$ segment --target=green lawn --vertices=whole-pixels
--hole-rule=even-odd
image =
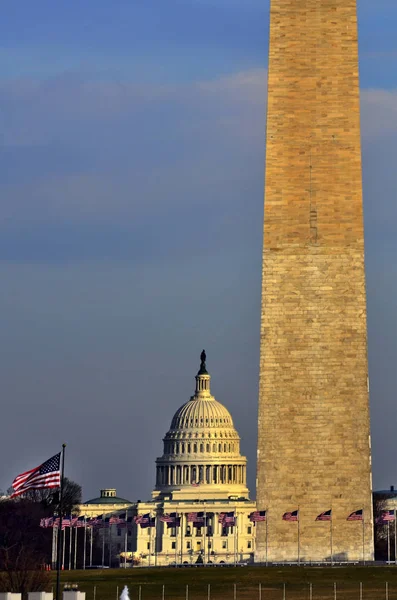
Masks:
[[[246,567],[163,569],[154,568],[112,569],[62,572],[62,585],[66,582],[79,583],[79,590],[87,592],[86,600],[117,600],[124,586],[128,586],[131,600],[183,600],[249,600],[283,600],[285,583],[285,600],[291,600],[335,600],[335,582],[337,600],[360,600],[360,581],[362,585],[362,600],[381,600],[386,598],[386,582],[388,582],[388,600],[397,600],[397,568],[392,566],[388,567],[307,567]]]

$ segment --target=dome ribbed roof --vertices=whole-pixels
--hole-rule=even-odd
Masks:
[[[177,410],[171,422],[171,430],[205,428],[215,428],[220,429],[225,428],[229,429],[234,428],[232,417],[226,408],[212,397],[203,399],[195,396]]]

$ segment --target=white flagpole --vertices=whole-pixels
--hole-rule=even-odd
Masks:
[[[54,558],[56,555],[56,549],[55,551],[56,545],[56,537],[55,539],[56,534],[55,531],[56,529],[53,523],[52,530],[52,544],[51,563],[51,569],[55,569],[54,568],[55,561]]]
[[[71,524],[70,522],[69,529],[69,570],[71,570],[72,566],[72,529]]]
[[[75,529],[75,538],[74,543],[75,541],[74,550],[74,570],[76,570],[77,562],[77,550],[78,532],[77,524],[76,522]]]
[[[395,534],[394,541],[395,560],[395,564],[397,564],[397,519],[396,510],[394,510],[394,536]]]
[[[154,560],[155,568],[157,565],[157,512],[155,512],[154,515],[154,522],[155,520],[154,529]]]
[[[234,566],[236,566],[237,560],[237,524],[236,507],[234,513]]]
[[[86,518],[84,515],[84,540],[83,559],[83,570],[85,570],[86,566],[86,551],[87,535]]]
[[[109,537],[108,535],[109,543],[109,568],[111,568],[111,564],[112,546],[112,525],[109,521]]]
[[[300,565],[300,509],[298,505],[298,541],[297,540],[298,546],[298,565]]]
[[[180,559],[182,565],[183,563],[183,549],[184,531],[184,514],[182,511],[181,516],[181,540]]]
[[[64,569],[65,565],[65,557],[66,533],[66,526],[65,528],[62,537],[63,541],[62,554],[62,570]]]
[[[177,524],[178,514],[176,511],[175,516],[175,531],[176,535],[175,540],[175,564],[177,564],[178,550],[178,529]]]
[[[92,566],[93,552],[93,528],[91,525],[90,530],[90,566]]]
[[[152,544],[152,533],[151,520],[152,516],[150,512],[149,514],[149,525],[150,523],[149,532],[149,567],[151,566],[151,562]]]
[[[363,553],[363,562],[365,565],[365,511],[363,508],[362,513],[362,535]]]
[[[102,567],[104,567],[105,559],[105,529],[106,528],[102,527]],[[103,524],[103,514],[102,516],[102,526]]]
[[[388,565],[390,562],[390,521],[388,521],[387,528],[387,536],[388,554]]]
[[[126,569],[127,565],[127,558],[128,538],[128,509],[126,510],[125,519],[125,527],[124,546],[124,569]]]
[[[206,566],[207,556],[207,532],[206,513],[206,507],[204,503],[204,524],[203,528],[204,536],[204,566]]]
[[[268,566],[268,510],[266,510],[266,520],[265,524],[266,532],[266,545],[265,549],[266,555],[266,566]]]

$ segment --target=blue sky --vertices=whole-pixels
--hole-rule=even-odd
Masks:
[[[3,401],[10,416],[8,428],[3,425],[0,446],[2,456],[12,444],[13,457],[0,472],[0,488],[7,488],[15,474],[54,451],[65,439],[68,443],[68,474],[83,484],[85,498],[92,497],[102,486],[116,486],[121,494],[132,499],[148,497],[154,482],[154,460],[162,451],[161,440],[177,407],[190,397],[202,347],[206,348],[216,396],[231,409],[249,460],[249,485],[254,492],[264,145],[269,2],[261,0],[181,0],[37,2],[3,0],[0,12],[0,255],[2,339],[0,362]],[[397,384],[396,370],[397,346],[397,217],[395,156],[397,152],[397,6],[394,0],[359,0],[361,86],[371,393],[375,488],[397,483],[397,469],[394,461]],[[15,436],[24,441],[15,449]]]

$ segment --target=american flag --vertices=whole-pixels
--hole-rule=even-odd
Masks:
[[[262,511],[256,511],[252,512],[249,516],[250,521],[253,522],[257,522],[266,521],[266,510]]]
[[[66,516],[64,516],[62,520],[62,529],[66,528],[71,526],[71,518]]]
[[[327,511],[325,511],[323,512],[318,515],[315,520],[318,521],[331,521],[332,519],[332,511],[331,509]]]
[[[347,518],[348,521],[363,521],[363,509],[361,509],[351,513]]]
[[[114,524],[119,524],[120,522],[120,518],[116,516],[112,516],[111,518],[110,516],[109,522],[111,525]]]
[[[85,517],[79,517],[76,524],[76,527],[81,528],[81,527],[85,527],[87,523]]]
[[[225,527],[235,525],[236,521],[236,519],[233,511],[225,513],[220,513],[218,521]]]
[[[395,511],[393,510],[388,510],[382,512],[380,517],[377,519],[377,523],[382,524],[395,521]]]
[[[199,525],[204,525],[204,512],[192,512],[187,514],[187,521],[189,522],[193,522],[196,526]]]
[[[174,521],[174,517],[173,517],[169,514],[165,514],[160,516],[160,521],[167,523],[172,523]]]
[[[299,521],[299,510],[294,510],[296,511],[288,512],[284,513],[282,519],[289,522],[295,522]]]
[[[78,522],[78,517],[72,517],[71,520],[71,524],[70,522],[71,527],[76,527]]]
[[[12,484],[14,491],[10,497],[13,498],[34,489],[49,488],[55,488],[60,487],[60,461],[61,453],[58,453],[37,467],[26,472],[22,473],[15,478]]]
[[[155,517],[151,517],[150,513],[147,513],[143,515],[138,515],[134,518],[135,522],[135,523],[139,524],[141,528],[155,527]]]

